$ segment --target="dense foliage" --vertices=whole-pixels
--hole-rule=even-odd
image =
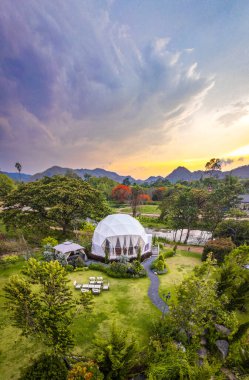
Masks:
[[[156,323],[154,327],[149,348],[150,361],[149,361],[148,378],[152,380],[161,379],[197,379],[223,379],[222,368],[229,372],[231,368],[238,376],[249,373],[246,358],[248,354],[248,323],[239,326],[235,311],[242,305],[236,301],[241,299],[244,306],[247,304],[249,291],[248,286],[248,272],[244,267],[244,263],[248,261],[249,247],[245,246],[234,250],[220,267],[215,266],[216,262],[209,259],[199,267],[177,287],[176,300],[171,302],[170,313]],[[245,286],[243,301],[241,298],[239,288]],[[236,289],[233,289],[233,282]]]
[[[146,272],[141,264],[138,260],[134,260],[134,261],[130,263],[126,263],[118,262],[114,261],[108,265],[99,264],[97,263],[93,263],[89,265],[89,269],[102,271],[103,272],[107,274],[111,277],[118,278],[135,278],[144,277],[146,276]]]
[[[119,328],[116,324],[113,324],[110,329],[106,334],[106,336],[100,337],[97,338],[95,343],[96,347],[95,355],[101,371],[104,373],[106,379],[119,380],[123,380],[127,379],[127,375],[131,372],[133,367],[137,364],[138,355],[137,346],[134,338],[129,335],[128,331],[123,330]]]
[[[0,173],[0,201],[2,201],[6,195],[8,195],[15,187],[14,181],[10,179],[7,175]]]
[[[5,296],[8,302],[7,303],[14,325],[20,328],[24,336],[31,337],[36,337],[40,339],[55,352],[63,353],[72,347],[73,343],[70,327],[72,320],[71,310],[74,305],[71,292],[67,284],[67,274],[64,268],[57,261],[45,262],[39,262],[34,259],[30,259],[25,270],[25,276],[13,276],[5,287]]]
[[[247,220],[241,220],[227,219],[229,220],[224,220],[220,223],[217,226],[214,232],[214,237],[225,238],[226,238],[230,237],[234,243],[238,246],[244,244],[249,244],[249,221]]]
[[[20,379],[21,380],[67,380],[67,368],[62,358],[55,355],[47,354],[43,354],[33,361],[31,365],[23,370]]]
[[[55,176],[51,178],[46,177],[38,181],[24,184],[20,184],[18,188],[5,197],[3,219],[7,226],[13,226],[22,229],[33,231],[33,235],[42,231],[48,235],[51,227],[62,229],[64,234],[74,229],[74,222],[78,217],[82,220],[88,217],[98,220],[107,215],[110,211],[100,192],[94,189],[86,182],[79,179],[72,178],[65,176]]]
[[[211,253],[212,253],[213,258],[216,259],[218,263],[220,263],[224,261],[226,255],[230,253],[235,247],[235,245],[230,238],[219,238],[221,239],[212,240],[208,241],[205,245],[203,250],[202,259],[204,261],[206,260],[210,252]]]

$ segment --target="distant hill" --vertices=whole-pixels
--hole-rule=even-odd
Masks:
[[[19,181],[20,179],[19,173],[13,172],[5,172],[1,171],[1,173],[6,175],[15,181]],[[21,181],[26,182],[30,181],[29,180],[32,176],[33,175],[22,173],[21,174]]]
[[[174,183],[178,181],[192,181],[207,177],[211,174],[215,174],[219,179],[225,178],[226,175],[230,175],[238,177],[244,179],[249,178],[249,165],[245,165],[240,167],[239,167],[230,171],[210,171],[208,172],[200,170],[192,172],[185,168],[180,166],[167,176],[166,179],[170,180],[170,182]]]
[[[130,176],[122,176],[114,172],[99,168],[93,169],[77,169],[63,168],[59,166],[54,166],[42,172],[32,175],[21,173],[21,178],[23,182],[34,181],[40,179],[46,176],[51,177],[55,175],[64,175],[68,172],[72,172],[76,173],[79,177],[84,178],[85,173],[95,177],[107,177],[117,182],[122,183],[125,178],[129,178],[131,184],[135,183],[140,184],[145,183],[152,184],[159,180],[168,179],[170,182],[175,183],[178,181],[191,181],[198,180],[206,177],[213,173],[200,170],[194,171],[192,172],[184,167],[180,166],[174,170],[167,176],[165,178],[161,176],[152,176],[145,180],[135,179]],[[225,178],[226,175],[232,175],[244,179],[249,179],[249,165],[244,165],[230,171],[216,171],[215,174],[219,179]],[[1,172],[7,175],[14,180],[19,181],[19,174],[15,173]]]
[[[77,169],[63,168],[58,166],[54,166],[42,172],[35,174],[29,178],[29,181],[34,181],[38,179],[42,178],[45,176],[51,177],[55,175],[64,175],[68,172],[72,171],[78,175],[79,177],[84,178],[84,174],[88,174],[94,177],[107,177],[117,182],[122,182],[125,178],[129,178],[130,182],[133,183],[137,181],[132,177],[130,176],[122,176],[114,172],[108,171],[104,169],[99,168],[93,169]]]

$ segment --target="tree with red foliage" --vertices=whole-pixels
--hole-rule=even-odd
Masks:
[[[139,198],[142,204],[143,203],[150,202],[151,200],[150,196],[148,194],[142,193],[144,194],[140,194],[139,197]]]
[[[115,186],[112,191],[112,198],[119,202],[120,203],[125,203],[125,201],[127,201],[131,194],[131,188],[128,186],[122,184],[118,184],[120,185]]]

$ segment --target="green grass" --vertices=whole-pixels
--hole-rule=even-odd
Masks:
[[[158,209],[158,205],[152,205],[148,204],[150,205],[142,205],[138,207],[138,212],[140,212],[142,214],[154,214],[159,216],[160,214],[160,210]],[[124,207],[116,209],[115,208],[115,212],[132,213],[132,210],[130,206],[124,206]]]
[[[149,328],[151,324],[160,314],[158,310],[151,302],[147,295],[148,288],[150,283],[148,278],[136,279],[117,279],[109,278],[104,274],[104,278],[109,280],[110,286],[110,290],[102,293],[94,297],[95,303],[93,315],[78,314],[73,323],[72,328],[75,339],[75,347],[73,351],[75,353],[91,356],[93,352],[93,342],[96,335],[101,335],[115,319],[119,325],[128,329],[130,333],[134,335],[141,349],[148,343],[149,335]],[[0,325],[1,329],[0,350],[0,369],[1,379],[7,380],[12,379],[17,379],[21,368],[29,363],[31,359],[38,355],[43,349],[42,345],[36,341],[22,337],[19,330],[11,325],[8,313],[4,305],[3,288],[11,274],[19,274],[24,265],[24,261],[21,260],[16,263],[11,265],[7,269],[0,268]],[[74,289],[73,282],[75,280],[80,283],[88,283],[89,276],[96,276],[103,275],[99,272],[90,270],[68,273],[69,283],[75,298],[79,297],[80,292]]]
[[[89,355],[92,351],[92,344],[95,335],[101,334],[115,319],[119,325],[129,329],[130,333],[135,335],[140,347],[144,346],[148,341],[149,327],[153,319],[155,319],[161,314],[151,302],[147,295],[148,288],[150,283],[148,278],[136,279],[120,279],[108,278],[106,275],[102,276],[110,282],[110,290],[103,292],[94,298],[95,302],[94,312],[92,316],[79,315],[74,321],[73,328],[76,339],[76,352],[81,353],[88,352]],[[88,283],[88,277],[101,275],[99,272],[90,270],[85,272],[74,272],[69,275],[72,284],[74,280],[80,283]],[[73,289],[75,296],[78,297],[79,291]]]
[[[171,298],[175,300],[175,287],[181,283],[184,277],[192,271],[194,267],[201,264],[201,255],[197,253],[178,250],[176,255],[172,257],[166,259],[166,262],[169,268],[169,273],[159,276],[160,281],[160,285],[159,292],[160,296],[165,293],[171,292]]]

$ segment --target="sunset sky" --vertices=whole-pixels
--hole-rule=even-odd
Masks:
[[[203,169],[206,161],[213,157],[218,157],[224,161],[223,170],[249,164],[249,1],[239,0],[82,0],[0,0],[0,170],[14,171],[15,161],[22,162],[24,173],[34,173],[55,165],[74,168],[103,168],[139,178],[146,178],[151,175],[166,175],[173,169],[180,165],[192,170]]]

